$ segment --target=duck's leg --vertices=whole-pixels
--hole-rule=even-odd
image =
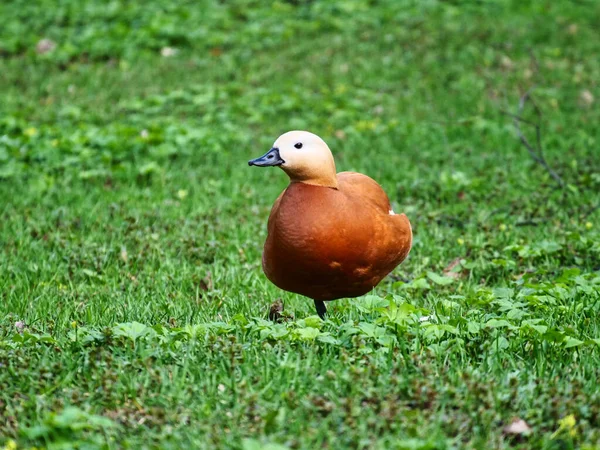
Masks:
[[[324,301],[318,300],[314,300],[314,302],[317,312],[319,316],[322,320],[325,320],[325,315],[327,311]]]

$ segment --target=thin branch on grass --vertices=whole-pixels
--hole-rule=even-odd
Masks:
[[[457,218],[450,216],[446,215],[442,215],[435,221],[439,224],[447,224],[451,226],[456,226],[456,227],[461,229],[465,228],[465,225],[463,221]]]
[[[546,169],[546,170],[561,188],[565,186],[565,184],[561,177],[551,168],[544,157],[541,141],[541,128],[542,114],[540,109],[531,97],[528,91],[520,98],[519,105],[517,114],[503,111],[503,113],[513,118],[515,127],[520,140],[527,150],[532,159]],[[534,127],[536,137],[535,148],[524,135],[521,126],[522,123]],[[525,106],[528,101],[531,104],[537,117],[537,122],[524,119],[522,115]]]
[[[533,66],[533,71],[534,73],[538,73],[539,71],[539,63],[533,51],[530,49],[529,51],[530,61]]]
[[[506,210],[508,210],[508,214],[510,214],[511,213],[514,206],[514,205],[510,204],[512,205],[507,205],[496,208],[488,213],[481,221],[481,223],[485,223],[487,221],[492,217],[497,214]]]
[[[599,203],[588,209],[588,210],[583,216],[584,219],[586,219],[593,214],[596,210],[600,209],[600,203]]]
[[[514,120],[518,120],[519,122],[524,123],[531,126],[535,127],[536,125],[534,122],[527,120],[521,117],[516,114],[506,111],[501,111],[501,113],[508,116],[513,118]]]
[[[540,222],[533,220],[525,220],[517,222],[515,224],[516,227],[535,226],[538,226]]]

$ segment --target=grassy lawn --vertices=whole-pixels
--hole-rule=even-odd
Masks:
[[[600,3],[589,1],[341,1],[111,1],[9,0],[0,6],[0,448],[92,448],[391,449],[511,448],[538,449],[600,448],[600,63]],[[335,154],[338,170],[355,170],[371,176],[385,188],[397,212],[405,212],[413,224],[414,244],[410,257],[368,296],[330,303],[327,321],[318,320],[311,300],[280,291],[268,282],[259,265],[270,206],[288,182],[281,170],[248,168],[247,161],[264,153],[282,132],[305,128],[323,137]],[[520,144],[511,116],[527,90],[541,111],[540,141],[547,164],[559,175],[558,181]],[[283,298],[285,321],[276,324],[267,319],[270,304]],[[532,102],[526,102],[521,115],[529,122],[537,121]],[[535,128],[522,122],[528,141],[535,145]]]

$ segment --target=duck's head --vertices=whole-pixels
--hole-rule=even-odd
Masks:
[[[261,167],[272,166],[280,166],[286,173],[292,182],[299,182],[326,187],[337,188],[337,181],[335,164],[332,153],[327,145],[318,135],[305,131],[290,131],[280,136],[267,153],[260,157],[249,161],[248,165]]]

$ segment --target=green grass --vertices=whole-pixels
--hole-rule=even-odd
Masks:
[[[0,4],[0,424],[0,446],[64,448],[392,448],[399,449],[500,448],[545,449],[600,448],[600,175],[599,6],[596,2],[510,1],[463,2],[401,1],[193,2],[62,2],[14,0]],[[317,321],[311,300],[277,290],[262,274],[260,261],[270,207],[288,181],[280,170],[248,168],[246,160],[264,153],[280,133],[303,128],[323,136],[335,154],[338,170],[358,170],[376,179],[388,193],[396,211],[405,211],[414,226],[414,246],[409,258],[368,297],[331,302],[327,322]],[[529,155],[516,136],[511,117],[527,90],[543,112],[541,139],[547,161],[566,183],[562,188]],[[279,324],[266,320],[270,303],[282,297],[287,320]],[[529,435],[509,435],[502,430],[516,417],[527,421]],[[42,37],[55,41],[55,50],[39,55],[34,48]],[[165,45],[179,50],[173,57],[160,56]],[[535,120],[529,103],[524,115]],[[523,125],[530,141],[534,130]]]

